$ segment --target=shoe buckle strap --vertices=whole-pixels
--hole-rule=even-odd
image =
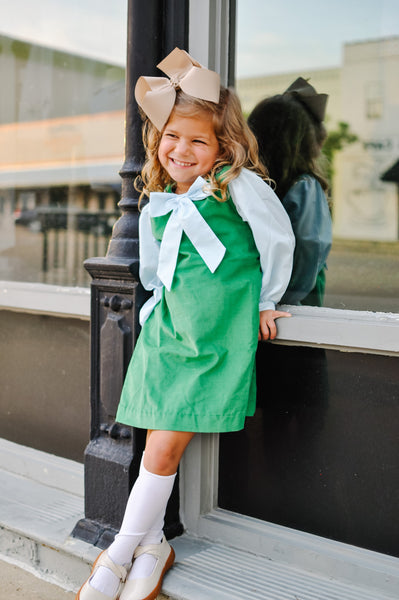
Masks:
[[[103,552],[105,553],[101,556],[101,560],[98,562],[98,566],[103,566],[110,569],[123,583],[126,581],[127,575],[127,570],[125,566],[116,563],[109,557],[107,552]]]
[[[159,558],[159,545],[155,546],[151,545],[148,545],[144,546],[138,546],[135,551],[134,554],[134,558],[136,558],[144,554],[148,554],[154,556],[155,558]]]

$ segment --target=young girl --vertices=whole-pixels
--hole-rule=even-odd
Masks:
[[[143,133],[147,156],[142,173],[143,194],[151,197],[140,216],[140,278],[145,288],[154,292],[140,312],[140,321],[143,326],[127,373],[117,416],[117,421],[149,430],[139,475],[130,494],[120,532],[111,545],[97,560],[90,577],[77,595],[77,600],[153,600],[160,591],[163,575],[173,562],[174,553],[162,533],[165,511],[182,453],[196,432],[225,432],[243,429],[245,418],[255,412],[255,355],[258,339],[274,339],[276,335],[275,319],[289,314],[275,310],[275,303],[280,299],[290,278],[294,240],[288,217],[273,191],[256,173],[267,176],[258,161],[256,141],[244,121],[238,99],[233,92],[220,86],[217,74],[202,67],[186,53],[177,48],[157,66],[171,78],[140,78],[136,86],[136,98],[145,115]]]
[[[268,168],[269,175],[276,184],[276,193],[279,197],[290,218],[296,240],[292,275],[287,289],[281,301],[287,304],[323,305],[325,282],[325,265],[332,243],[332,223],[326,196],[327,183],[318,164],[322,146],[327,134],[323,123],[328,96],[317,92],[307,81],[300,77],[294,81],[284,93],[266,98],[259,102],[248,117],[248,123],[258,142],[260,158]]]

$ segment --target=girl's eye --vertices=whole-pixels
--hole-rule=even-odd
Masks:
[[[200,140],[194,139],[193,142],[195,143],[204,144],[206,143],[202,140]]]

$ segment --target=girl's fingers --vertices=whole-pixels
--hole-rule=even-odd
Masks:
[[[260,325],[259,329],[258,340],[262,340],[275,339],[277,332],[277,327],[275,321],[277,318],[284,317],[290,317],[291,315],[290,313],[283,311],[272,311],[272,315],[260,319]]]
[[[275,324],[273,320],[269,321],[265,321],[260,323],[259,331],[258,340],[261,340],[274,339],[274,338],[276,334],[276,328]]]
[[[291,313],[289,313],[285,311],[275,311],[275,318],[284,317],[290,317],[292,316]]]
[[[274,319],[270,319],[272,320],[267,321],[268,333],[268,337],[265,339],[273,339],[276,337],[277,333],[277,328]]]

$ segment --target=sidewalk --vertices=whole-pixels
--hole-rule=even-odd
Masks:
[[[75,598],[75,593],[66,591],[62,588],[47,582],[39,578],[35,575],[15,565],[0,560],[0,579],[1,583],[0,594],[0,600],[74,600]],[[167,596],[160,594],[157,600],[168,600]]]
[[[0,592],[0,600],[74,600],[75,596],[74,592],[68,592],[57,586],[44,581],[26,570],[0,560],[0,579],[1,583]]]

